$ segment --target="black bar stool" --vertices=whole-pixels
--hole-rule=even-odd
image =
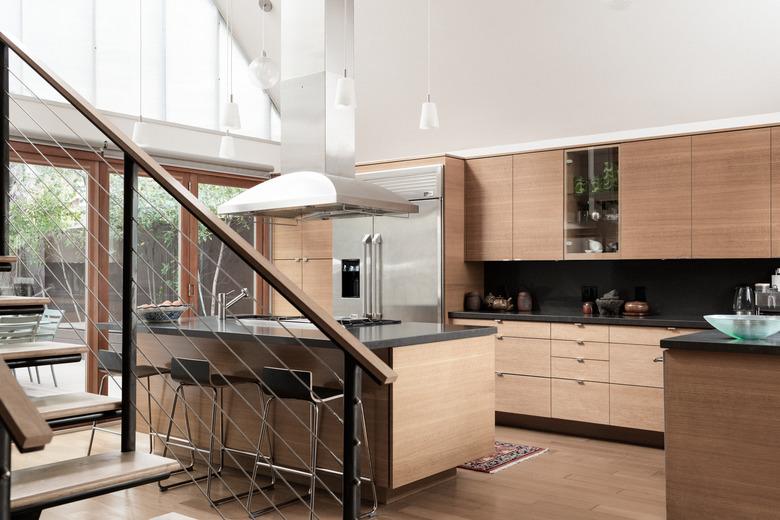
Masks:
[[[312,372],[272,367],[263,367],[261,378],[264,392],[269,395],[264,404],[263,416],[260,435],[253,467],[253,471],[247,503],[247,509],[251,509],[251,503],[254,492],[254,485],[259,461],[262,456],[270,467],[272,474],[272,483],[274,482],[273,449],[269,449],[270,457],[263,456],[260,449],[263,437],[268,429],[268,413],[272,402],[276,399],[297,400],[310,404],[309,420],[311,465],[309,491],[303,499],[309,498],[310,520],[314,519],[314,513],[319,435],[323,404],[344,398],[343,390],[312,385]],[[373,466],[369,445],[363,404],[361,399],[359,404],[363,434],[363,439],[368,457],[370,477],[362,480],[368,480],[371,484],[373,499],[373,509],[359,516],[362,518],[375,515],[377,508],[377,498]],[[299,501],[297,497],[251,512],[252,516],[259,516]],[[269,445],[273,445],[273,431],[269,435]]]
[[[254,378],[243,376],[213,374],[210,362],[206,360],[181,358],[171,358],[170,378],[179,384],[175,390],[162,456],[166,457],[169,444],[191,450],[190,465],[171,474],[179,473],[193,469],[195,462],[195,451],[202,451],[193,443],[188,410],[184,389],[188,386],[196,386],[213,391],[210,424],[209,428],[208,469],[206,475],[166,485],[157,482],[161,492],[174,488],[207,479],[207,498],[214,505],[228,501],[235,497],[225,497],[218,499],[211,499],[211,485],[213,476],[221,474],[224,464],[224,456],[226,449],[224,419],[224,389],[233,385],[251,384],[256,386],[262,402],[262,389],[259,382]],[[180,398],[184,404],[185,427],[187,437],[186,444],[170,443],[172,426],[177,404]],[[219,415],[220,428],[219,467],[214,471],[214,444],[218,403],[222,411]]]
[[[99,382],[98,392],[102,393],[103,388],[109,377],[121,378],[122,374],[122,360],[121,353],[111,350],[98,350],[97,355],[99,363],[99,367],[104,373]],[[135,375],[137,379],[145,378],[147,385],[147,405],[149,436],[149,453],[153,453],[155,433],[152,427],[152,409],[150,385],[151,377],[158,375],[163,375],[169,373],[169,369],[162,367],[157,367],[149,365],[138,365],[135,371]],[[121,432],[119,432],[98,427],[96,419],[92,424],[91,432],[87,455],[91,455],[96,430],[120,436]]]

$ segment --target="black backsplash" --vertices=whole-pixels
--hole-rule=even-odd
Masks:
[[[534,311],[554,312],[564,309],[578,309],[581,301],[581,290],[584,285],[598,286],[599,295],[616,288],[625,300],[634,299],[634,287],[641,286],[646,287],[646,297],[654,314],[669,315],[700,315],[710,313],[730,312],[735,286],[770,281],[771,274],[780,264],[780,259],[751,259],[747,260],[640,260],[487,262],[485,266],[485,291],[515,297],[519,289],[524,288],[530,291],[534,299]]]

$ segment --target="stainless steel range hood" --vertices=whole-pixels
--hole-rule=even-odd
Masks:
[[[289,218],[334,218],[358,215],[373,215],[417,213],[417,206],[387,189],[355,179],[355,110],[335,106],[336,83],[346,70],[353,71],[354,0],[347,0],[346,8],[343,0],[297,0],[284,2],[281,8],[281,22],[282,48],[280,93],[282,114],[281,175],[264,182],[219,206],[219,214],[245,214]]]

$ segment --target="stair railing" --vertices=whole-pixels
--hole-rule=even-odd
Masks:
[[[123,219],[121,343],[122,363],[122,400],[121,451],[134,451],[136,432],[136,372],[138,319],[136,310],[138,245],[139,172],[143,171],[161,187],[183,208],[292,305],[335,345],[344,355],[343,388],[344,393],[343,426],[342,501],[343,518],[354,519],[359,515],[360,493],[360,425],[358,411],[361,400],[361,381],[363,371],[380,385],[389,385],[398,377],[389,366],[345,329],[325,310],[301,290],[272,263],[236,232],[210,211],[208,207],[154,160],[151,156],[133,142],[96,109],[41,62],[33,57],[22,44],[0,31],[0,143],[2,167],[0,180],[0,254],[8,254],[8,223],[10,176],[10,107],[9,54],[10,50],[66,100],[85,118],[123,152]]]

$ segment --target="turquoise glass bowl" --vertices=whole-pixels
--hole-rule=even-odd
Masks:
[[[780,316],[752,315],[707,315],[703,317],[707,322],[719,331],[735,339],[749,340],[764,339],[777,333],[780,332]]]

